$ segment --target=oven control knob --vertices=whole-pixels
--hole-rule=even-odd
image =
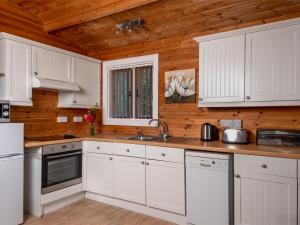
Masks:
[[[76,148],[76,145],[73,145],[72,148]]]
[[[9,116],[9,112],[8,111],[4,111],[3,114],[4,117],[8,117]]]
[[[3,109],[8,110],[9,109],[9,105],[7,104],[3,104]]]

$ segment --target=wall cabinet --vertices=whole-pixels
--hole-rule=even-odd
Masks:
[[[32,106],[32,96],[31,73],[31,46],[26,44],[6,39],[0,39],[0,66],[2,75],[0,75],[0,98],[3,100],[9,100],[12,105]]]
[[[275,29],[251,33],[246,35],[246,90],[245,88],[246,101],[275,101],[300,100],[300,49],[300,25],[296,25]]]
[[[146,172],[147,182],[147,204],[148,206],[180,214],[185,214],[185,169],[184,164],[162,161],[151,160],[147,160]]]
[[[108,196],[113,197],[114,193],[113,172],[114,171],[113,156],[111,155],[102,154],[94,153],[87,152],[86,157],[86,190],[95,193]]]
[[[196,38],[195,40],[199,42],[200,67],[199,80],[199,107],[216,107],[257,106],[285,106],[300,105],[300,89],[298,88],[300,84],[300,19],[287,21],[253,27],[217,34]]]
[[[34,76],[40,77],[43,78],[56,80],[63,81],[70,81],[72,77],[72,57],[68,55],[58,52],[43,48],[37,47],[32,47],[32,66]]]
[[[236,36],[204,42],[200,44],[200,61],[201,69],[199,78],[200,102],[235,102],[244,101],[244,65],[245,43],[245,36],[243,35]]]
[[[121,199],[141,204],[146,204],[146,188],[145,159],[139,158],[130,157],[122,156],[115,156],[114,159],[114,196]]]
[[[80,90],[79,92],[60,92],[58,106],[61,107],[87,108],[95,104],[100,105],[100,71],[99,64],[97,63],[73,57],[72,60],[72,68],[73,74],[71,80],[79,86]]]
[[[290,159],[283,159],[268,157],[263,157],[240,155],[235,155],[235,204],[235,225],[255,225],[260,224],[265,225],[269,224],[280,225],[297,225],[297,161]]]

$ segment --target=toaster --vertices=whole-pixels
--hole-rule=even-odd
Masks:
[[[243,128],[227,128],[222,131],[222,141],[223,143],[238,144],[247,144],[248,142],[248,137],[247,130]]]

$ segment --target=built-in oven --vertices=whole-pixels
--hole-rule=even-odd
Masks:
[[[72,142],[68,143],[43,146],[42,155],[42,194],[46,194],[52,192],[71,186],[82,183],[82,142]]]

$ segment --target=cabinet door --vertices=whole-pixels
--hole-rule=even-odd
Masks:
[[[245,88],[246,101],[270,101],[293,100],[300,100],[300,31],[300,25],[292,26],[252,33],[246,36],[246,90]]]
[[[115,156],[114,161],[114,196],[121,199],[134,202],[136,203],[145,204],[145,159],[139,158],[127,157],[119,156]]]
[[[151,160],[147,161],[146,171],[147,187],[146,191],[147,195],[147,204],[148,206],[172,212],[181,214],[185,215],[185,173],[184,164],[161,161]]]
[[[65,54],[45,49],[36,47],[33,47],[32,50],[32,59],[33,71],[34,75],[38,77],[57,80],[62,81],[71,81],[72,77],[72,69],[71,65],[72,61],[72,57]]]
[[[297,181],[296,179],[264,175],[243,173],[238,175],[235,179],[235,225],[297,225]]]
[[[31,67],[31,46],[21,43],[13,41],[8,41],[8,49],[7,54],[8,52],[9,65],[8,69],[9,69],[8,75],[10,76],[10,94],[9,99],[12,105],[32,105],[32,90]]]
[[[109,196],[113,197],[113,166],[114,168],[113,161],[113,156],[109,155],[93,153],[87,153],[86,156],[86,187],[87,191],[92,192],[103,195]]]
[[[97,103],[99,106],[99,99],[100,75],[99,64],[85,60],[80,59],[76,58],[73,58],[73,63],[74,77],[75,81],[80,88],[80,92],[74,92],[73,95],[72,103],[76,105],[88,106],[88,107]]]
[[[245,43],[245,36],[243,35],[219,39],[200,43],[200,61],[199,94],[200,98],[199,105],[201,105],[201,102],[206,103],[212,103],[235,102],[244,101],[244,65]]]

